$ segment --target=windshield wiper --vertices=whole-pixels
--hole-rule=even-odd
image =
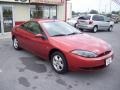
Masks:
[[[68,36],[65,34],[60,34],[56,35],[51,36],[53,37],[58,36]]]
[[[81,33],[74,32],[67,35],[72,35],[79,34]]]

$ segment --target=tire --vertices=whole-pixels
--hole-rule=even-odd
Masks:
[[[78,28],[77,23],[75,23],[74,27],[77,29],[79,29],[79,26]]]
[[[63,74],[68,72],[68,68],[67,61],[64,55],[60,52],[54,52],[51,56],[51,64],[53,68],[55,71],[56,72],[60,74]]]
[[[74,27],[77,28],[77,25],[76,27],[77,23],[76,24],[75,22]]]
[[[98,31],[98,27],[96,26],[94,26],[93,31],[92,29],[93,33],[96,33]]]
[[[110,26],[108,30],[110,32],[112,32],[113,26]]]
[[[85,30],[83,29],[78,29],[83,32]]]
[[[16,50],[20,50],[22,48],[20,48],[18,40],[14,37],[13,40],[13,46]]]

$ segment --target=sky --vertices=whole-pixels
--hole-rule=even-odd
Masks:
[[[78,12],[88,12],[92,9],[97,10],[101,12],[107,12],[105,13],[111,12],[109,11],[115,11],[120,10],[120,6],[111,0],[112,1],[111,6],[111,10],[110,9],[110,0],[71,0],[72,4],[72,10]]]

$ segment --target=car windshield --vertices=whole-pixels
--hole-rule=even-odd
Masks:
[[[81,32],[77,29],[64,22],[60,21],[54,21],[52,22],[46,22],[42,23],[42,24],[47,31],[50,36],[64,36],[68,35],[81,34]]]

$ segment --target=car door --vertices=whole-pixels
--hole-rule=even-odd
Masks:
[[[28,38],[29,40],[32,36],[31,33],[28,32],[28,27],[29,29],[30,22],[27,22],[23,24],[16,28],[16,37],[19,41],[20,46],[25,49],[28,50],[29,50],[30,46],[28,43]]]
[[[105,26],[106,31],[110,26],[110,18],[109,18],[105,16],[104,17],[104,22],[105,24],[104,23]]]
[[[106,27],[105,23],[106,25],[106,23],[103,16],[99,15],[98,18],[100,30],[104,30]]]
[[[49,48],[49,43],[46,35],[42,29],[39,23],[32,21],[31,23],[30,21],[29,27],[27,31],[28,31],[28,35],[27,33],[28,37],[25,39],[27,39],[26,42],[25,42],[28,47],[27,47],[29,50],[30,51],[33,53],[34,53],[39,56],[46,59],[48,54]],[[44,36],[45,38],[44,39],[39,37],[39,38],[35,36],[39,34],[40,34]]]
[[[97,25],[99,30],[102,30],[104,26],[103,25],[103,20],[100,15],[93,15],[92,20],[94,20],[94,25]]]

